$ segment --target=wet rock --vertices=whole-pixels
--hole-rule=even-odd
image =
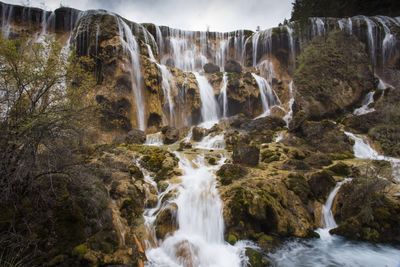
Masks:
[[[258,131],[258,132],[266,130],[276,130],[285,127],[286,125],[285,121],[281,118],[274,116],[266,116],[268,117],[259,118],[254,120],[250,120],[241,124],[239,129],[242,129],[246,131]]]
[[[146,137],[144,132],[140,130],[136,129],[133,129],[124,135],[116,137],[113,142],[116,144],[126,143],[127,144],[142,144],[146,141]]]
[[[168,126],[166,126],[162,128],[161,131],[163,135],[163,140],[164,144],[172,144],[178,141],[179,139],[179,130],[174,127]]]
[[[192,137],[193,141],[199,142],[200,141],[201,141],[206,134],[207,133],[207,129],[206,129],[199,127],[193,127],[192,132]]]
[[[159,213],[155,222],[156,235],[158,239],[163,239],[169,234],[171,234],[176,231],[178,226],[177,225],[176,219],[177,211],[178,208],[176,204],[170,204]]]
[[[228,163],[221,166],[221,167],[216,173],[222,185],[227,185],[233,182],[233,180],[239,179],[245,176],[247,173],[246,169],[239,165],[233,164]]]
[[[247,248],[245,253],[249,260],[249,262],[250,266],[255,267],[262,267],[271,266],[271,264],[269,260],[259,251],[251,248]]]
[[[220,70],[219,66],[216,65],[212,63],[206,63],[203,67],[204,71],[207,73],[215,73],[220,72]]]
[[[335,180],[329,172],[324,170],[324,171],[317,172],[312,174],[309,179],[308,182],[311,191],[316,198],[324,202],[328,195],[331,190],[332,190],[336,183]]]
[[[242,67],[239,62],[233,60],[229,60],[225,63],[225,67],[224,68],[226,72],[241,73],[242,71]]]
[[[260,149],[254,146],[242,144],[238,144],[234,146],[233,150],[233,154],[232,158],[234,163],[235,163],[252,166],[257,166],[259,161],[260,155]]]

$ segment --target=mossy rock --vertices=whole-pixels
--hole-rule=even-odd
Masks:
[[[247,170],[243,167],[239,165],[233,164],[228,163],[221,166],[221,167],[216,173],[222,185],[226,185],[231,184],[234,180],[239,179],[243,177],[247,174]]]
[[[308,180],[308,184],[311,191],[315,197],[315,198],[320,200],[323,202],[325,201],[330,191],[332,190],[336,183],[335,179],[333,177],[331,172],[326,170],[324,170],[313,173]]]
[[[269,260],[259,251],[251,248],[247,248],[245,253],[248,258],[248,259],[250,266],[255,267],[262,267],[271,266],[271,264]]]
[[[81,258],[88,252],[88,248],[86,244],[81,244],[77,246],[73,249],[72,254],[73,256]]]
[[[327,168],[327,169],[332,172],[336,175],[341,176],[349,176],[351,173],[351,167],[347,165],[348,164],[341,162],[339,162]]]
[[[287,178],[288,184],[288,188],[298,195],[302,201],[303,203],[307,204],[309,200],[313,199],[312,198],[312,194],[308,184],[304,176],[300,174],[296,173],[290,173]]]

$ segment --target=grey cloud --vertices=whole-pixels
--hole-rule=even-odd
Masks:
[[[130,20],[138,22],[150,22],[161,25],[190,30],[205,30],[208,25],[212,31],[229,31],[237,29],[249,29],[254,30],[258,25],[262,28],[268,28],[278,25],[285,17],[289,19],[293,0],[264,0],[260,1],[250,0],[60,0],[31,0],[31,5],[40,6],[44,3],[48,9],[54,9],[60,6],[60,1],[63,5],[77,8],[82,10],[89,9],[106,9],[117,13]],[[20,4],[26,2],[26,0],[6,0],[7,2]]]

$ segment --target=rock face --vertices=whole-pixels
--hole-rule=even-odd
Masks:
[[[219,66],[216,65],[211,63],[206,63],[203,67],[204,71],[207,73],[213,73],[220,72],[220,70]]]
[[[239,62],[232,60],[228,60],[225,65],[225,71],[227,72],[238,73],[242,72],[242,67]]]
[[[164,126],[161,131],[163,135],[163,138],[164,144],[172,144],[178,141],[179,139],[179,130],[173,127],[168,126]]]
[[[354,38],[347,36],[342,33],[330,33],[326,39],[322,38],[316,38],[304,51],[298,58],[298,66],[294,75],[294,83],[296,87],[295,106],[295,114],[303,111],[306,118],[318,119],[335,115],[340,114],[353,107],[362,100],[363,96],[369,91],[374,90],[374,77],[369,67],[368,57],[362,45]]]
[[[239,145],[234,146],[232,158],[234,163],[235,163],[252,166],[258,166],[260,151],[258,147],[241,144],[237,144]]]

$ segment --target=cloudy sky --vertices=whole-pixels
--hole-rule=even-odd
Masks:
[[[291,6],[292,0],[4,0],[5,2],[17,4],[29,4],[33,6],[44,7],[50,10],[57,8],[61,5],[72,7],[83,10],[100,8],[115,12],[133,21],[140,22],[151,22],[160,25],[165,25],[177,28],[191,30],[204,30],[209,26],[211,31],[227,31],[239,29],[246,29],[255,30],[258,25],[263,29],[272,27],[277,25],[286,18],[290,18]]]

